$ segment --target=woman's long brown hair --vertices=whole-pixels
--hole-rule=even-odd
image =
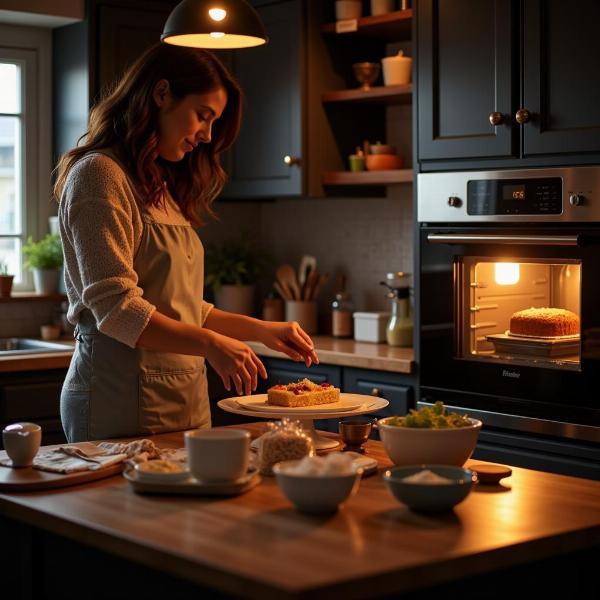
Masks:
[[[64,154],[56,167],[55,198],[60,200],[70,170],[79,159],[89,152],[111,148],[125,167],[139,191],[140,201],[145,205],[158,205],[163,201],[164,181],[183,214],[195,225],[204,224],[206,215],[215,216],[211,206],[223,187],[226,177],[218,159],[221,153],[232,145],[239,131],[241,116],[241,91],[237,83],[218,59],[209,51],[166,44],[157,44],[144,53],[127,71],[114,88],[91,111],[88,130],[79,140],[78,146]],[[154,85],[163,78],[169,82],[169,89],[177,100],[189,94],[202,94],[224,88],[227,94],[227,102],[221,118],[213,124],[211,143],[200,144],[180,161],[171,163],[158,157],[158,108],[153,98]]]

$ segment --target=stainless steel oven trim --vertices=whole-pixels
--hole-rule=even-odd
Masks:
[[[544,168],[509,170],[420,173],[417,178],[417,222],[424,223],[570,223],[600,222],[600,165],[560,168]],[[562,197],[562,212],[558,214],[525,214],[473,215],[467,214],[467,186],[469,181],[479,180],[527,179],[535,178],[561,178],[563,182]],[[576,204],[571,204],[570,197],[575,194],[582,195],[585,200]]]
[[[516,245],[569,246],[578,246],[578,236],[558,236],[536,235],[515,235],[459,234],[452,234],[430,233],[427,237],[428,242],[436,244],[487,244]]]
[[[448,410],[462,414],[481,420],[484,425],[506,429],[579,440],[591,442],[600,443],[600,428],[585,425],[568,423],[521,416],[455,406],[445,405]],[[432,407],[433,403],[418,401],[417,408]]]

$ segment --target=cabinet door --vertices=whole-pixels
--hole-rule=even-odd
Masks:
[[[532,115],[532,121],[523,125],[523,156],[546,154],[600,152],[600,82],[596,74],[600,63],[600,45],[598,41],[598,24],[600,20],[600,4],[595,0],[579,0],[575,4],[557,0],[526,0],[524,6],[524,45],[523,49],[524,89],[522,104]]]
[[[303,17],[300,0],[290,0],[257,8],[265,25],[269,38],[268,44],[255,48],[245,49],[232,53],[232,68],[245,93],[244,112],[240,134],[224,164],[230,178],[222,196],[228,198],[265,198],[302,194],[302,166],[294,165],[288,166],[284,161],[284,156],[301,157],[302,151],[301,126],[302,95],[301,76],[301,34],[303,26]]]
[[[413,389],[408,381],[404,382],[401,376],[390,373],[368,370],[345,368],[343,374],[343,392],[371,395],[389,400],[389,405],[374,416],[380,417],[406,414],[413,404]]]
[[[514,23],[513,4],[510,0],[422,0],[417,5],[418,60],[417,64],[419,160],[490,157],[513,157],[518,155],[518,143],[511,117],[514,108],[513,95],[518,88],[518,69],[512,66],[518,56]],[[502,113],[504,120],[499,126],[492,126],[488,117],[495,111]]]
[[[111,84],[148,48],[160,41],[160,37],[169,12],[169,5],[165,4],[164,10],[149,10],[145,7],[137,8],[126,8],[111,6],[100,6],[98,10],[97,54],[98,61],[96,77],[97,93],[104,87]]]

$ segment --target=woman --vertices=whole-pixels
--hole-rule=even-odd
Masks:
[[[295,323],[267,322],[218,310],[203,300],[203,247],[193,227],[204,223],[207,216],[214,216],[211,205],[226,180],[218,156],[232,144],[238,134],[241,114],[241,89],[216,57],[206,51],[163,44],[151,48],[131,67],[114,90],[93,109],[84,143],[63,156],[57,168],[55,195],[60,199],[59,218],[65,257],[65,278],[69,304],[68,319],[76,325],[77,346],[61,393],[61,417],[68,442],[145,434],[210,426],[205,358],[220,376],[226,389],[248,394],[257,387],[257,378],[267,376],[263,363],[243,340],[255,339],[308,365],[318,360],[310,337]]]

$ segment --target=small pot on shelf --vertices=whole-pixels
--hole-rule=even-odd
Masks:
[[[14,275],[4,274],[0,274],[0,297],[11,297],[13,283]]]

